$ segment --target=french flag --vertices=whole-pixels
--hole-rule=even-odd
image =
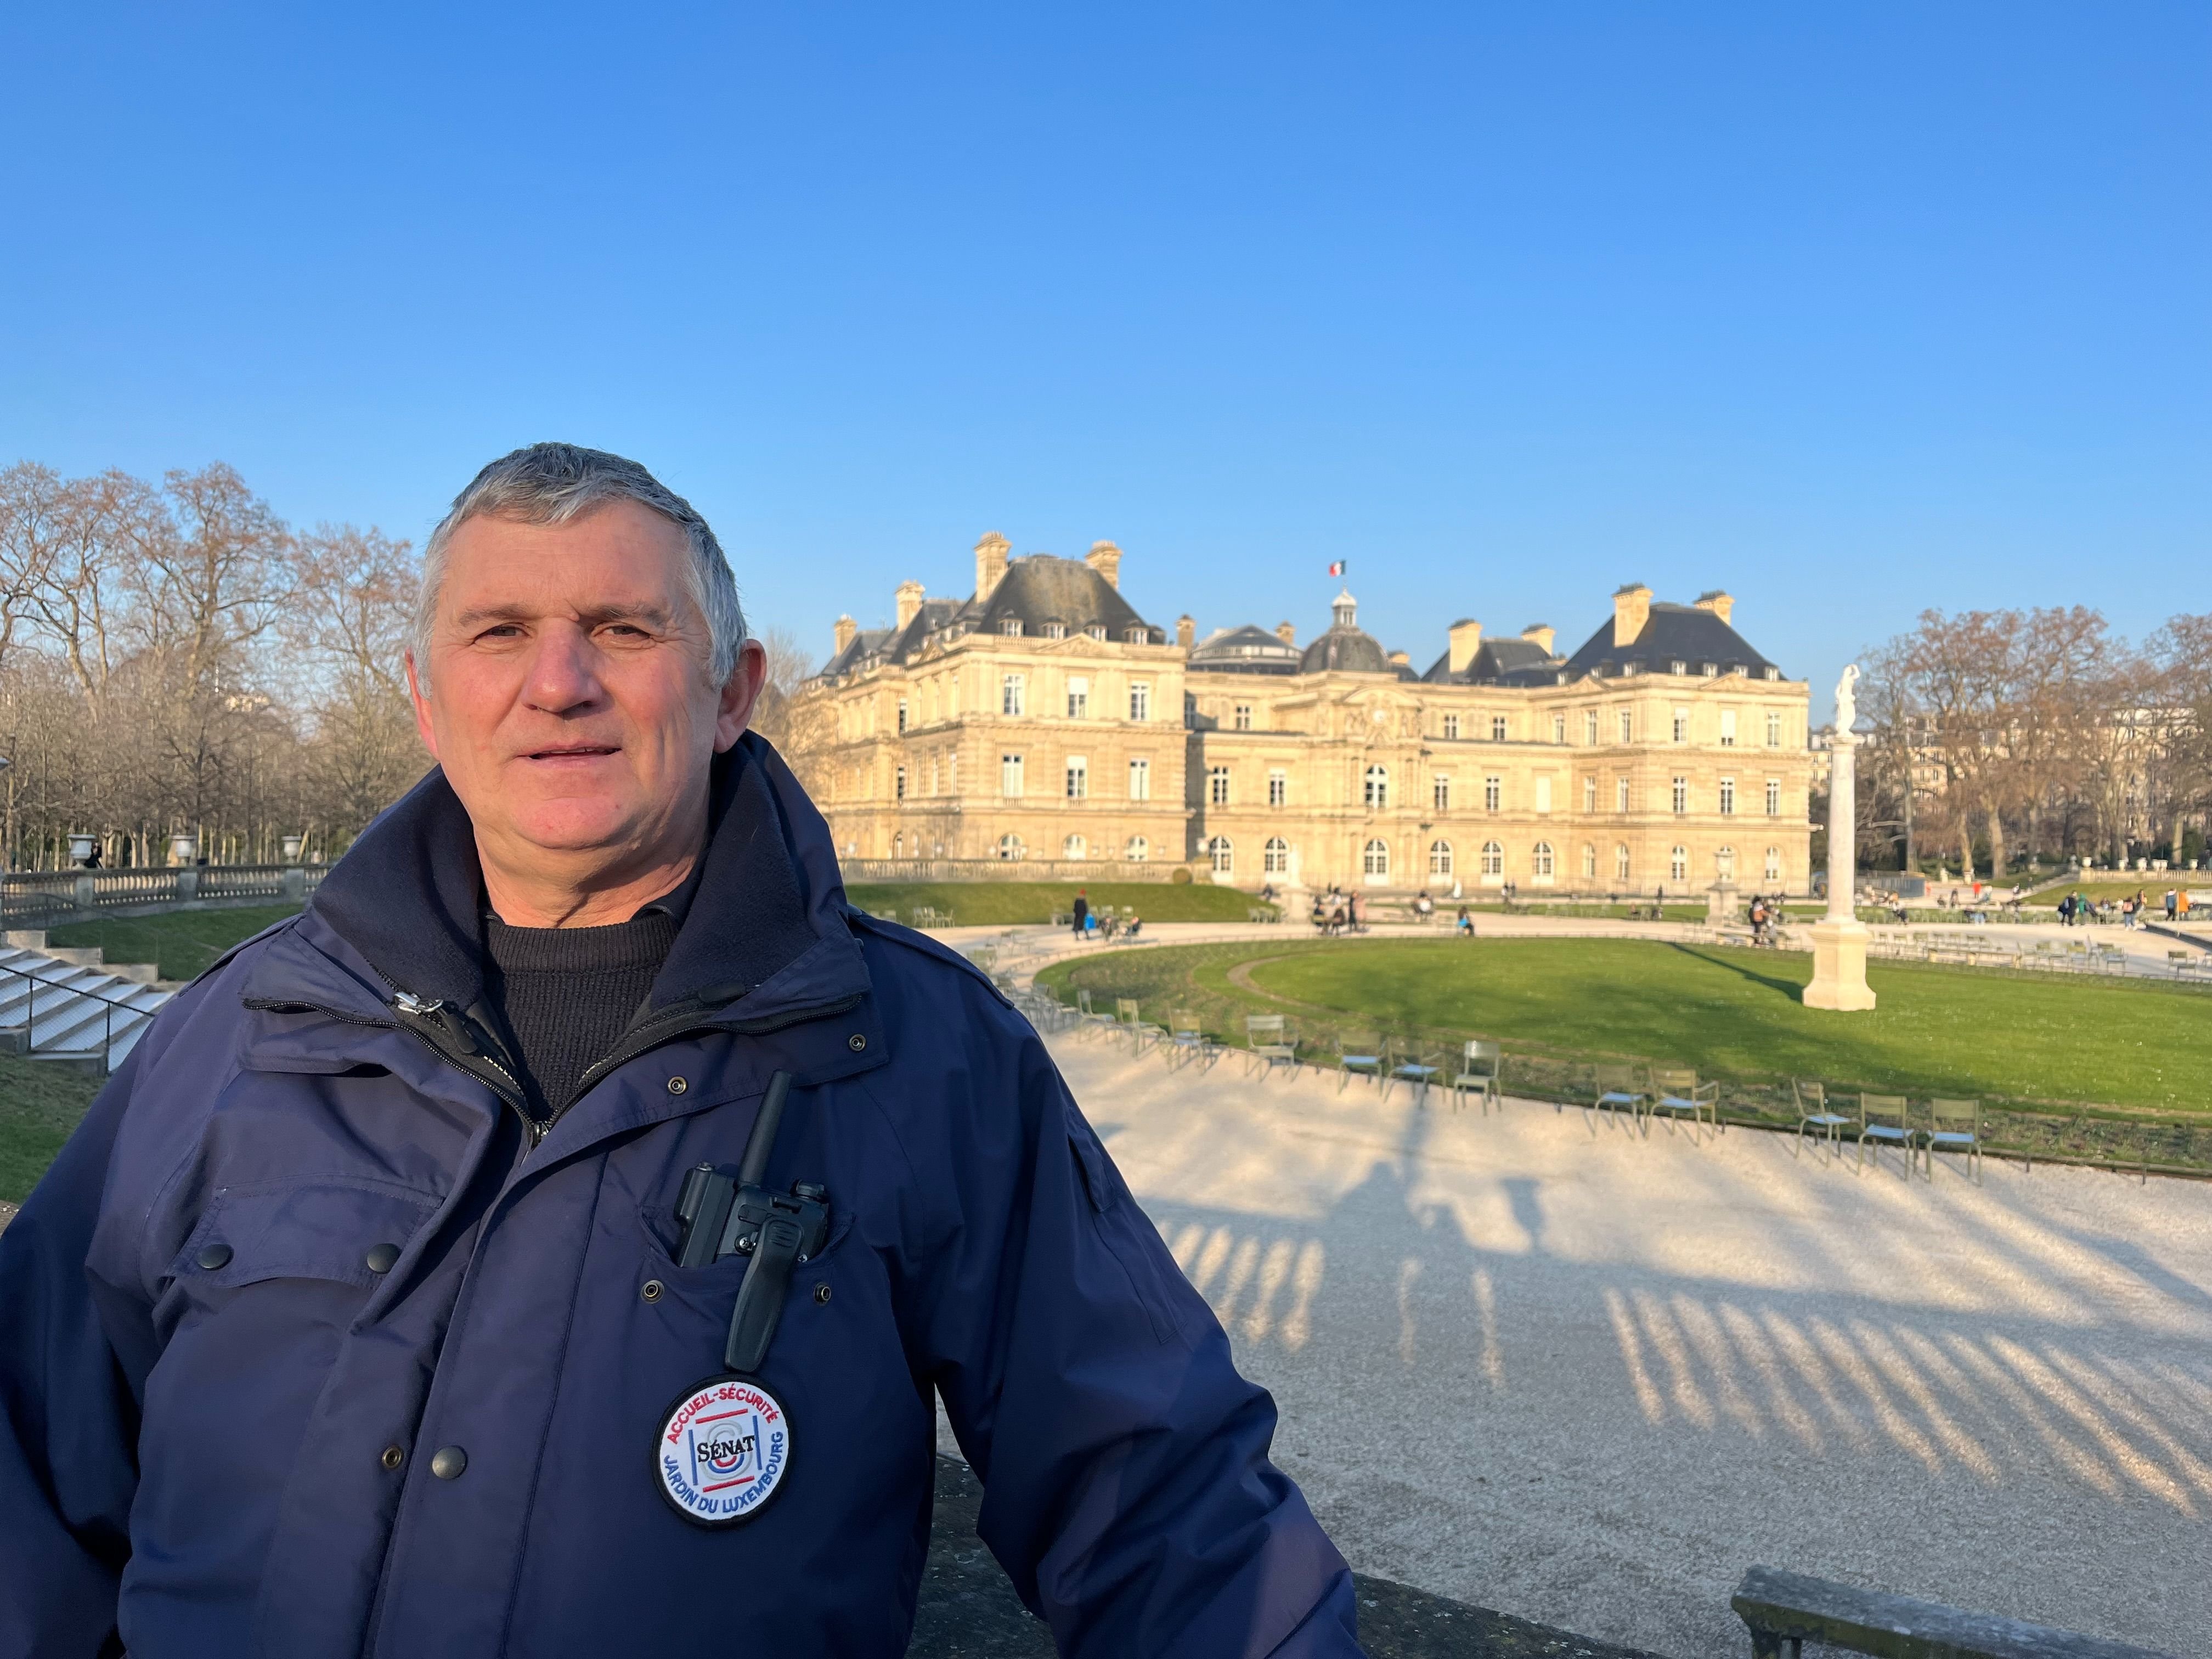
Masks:
[[[1346,574],[1348,562],[1340,560],[1330,563],[1328,568],[1328,574],[1332,577],[1340,577]]]

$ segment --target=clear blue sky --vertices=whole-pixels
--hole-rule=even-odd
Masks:
[[[478,464],[519,442],[555,435],[632,453],[708,512],[731,551],[754,617],[823,647],[839,610],[875,623],[902,578],[965,594],[980,532],[1066,555],[1108,536],[1125,548],[1124,591],[1155,622],[1326,623],[1329,559],[1349,558],[1364,623],[1425,666],[1457,615],[1504,630],[1546,619],[1577,644],[1629,579],[1676,599],[1727,586],[1745,633],[1790,672],[1820,677],[1925,607],[2094,602],[2133,634],[2212,595],[2212,7],[1643,4],[1410,7],[507,7],[17,6],[0,22],[0,459],[143,472],[227,459],[295,521],[352,520],[417,539]]]

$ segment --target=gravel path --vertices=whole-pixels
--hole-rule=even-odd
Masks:
[[[1277,1447],[1357,1569],[1607,1640],[1685,1656],[1743,1653],[1748,1644],[1727,1600],[1744,1566],[1759,1562],[2192,1654],[2212,1644],[2212,1185],[1992,1164],[1978,1188],[1945,1163],[1932,1182],[1794,1156],[1789,1139],[1740,1130],[1705,1141],[1520,1103],[1486,1118],[1316,1077],[1248,1079],[1233,1054],[1206,1071],[1132,1056],[1119,1038],[1054,1040],[1073,1088],[1185,1268],[1225,1320],[1246,1370],[1276,1392],[1285,1419]]]

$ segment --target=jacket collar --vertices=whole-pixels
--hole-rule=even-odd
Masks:
[[[807,1007],[866,994],[869,984],[859,947],[846,922],[847,903],[828,826],[770,744],[750,732],[714,764],[708,838],[700,883],[649,1000],[654,1012],[687,1002],[704,1011],[726,1006],[748,1023],[802,1014]],[[377,818],[328,873],[299,926],[274,939],[248,974],[240,995],[249,1002],[310,1000],[327,1008],[384,1015],[393,990],[469,1009],[483,1000],[483,979],[478,897],[482,880],[471,823],[441,769],[434,771]]]

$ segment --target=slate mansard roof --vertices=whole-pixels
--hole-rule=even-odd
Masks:
[[[1162,645],[1169,641],[1165,631],[1147,623],[1102,574],[1085,561],[1037,554],[1011,561],[986,600],[926,599],[906,627],[860,630],[817,672],[819,678],[833,677],[875,662],[909,662],[930,641],[978,632],[1000,635],[1012,622],[1024,637],[1073,636],[1098,630],[1109,641]]]
[[[1193,647],[1188,655],[1188,666],[1194,671],[1285,676],[1293,676],[1300,672],[1302,652],[1272,632],[1249,623],[1235,629],[1219,630]]]
[[[1721,674],[1740,672],[1753,678],[1780,678],[1779,671],[1712,610],[1698,605],[1654,602],[1637,638],[1624,646],[1614,644],[1614,623],[1609,619],[1565,662],[1569,679],[1594,675],[1609,678],[1626,672],[1666,674],[1679,662],[1687,675],[1698,676],[1711,671]]]
[[[1559,659],[1533,640],[1509,637],[1483,641],[1466,668],[1455,674],[1450,669],[1449,648],[1419,678],[1425,683],[1441,684],[1489,684],[1522,686],[1558,684],[1562,677]]]

